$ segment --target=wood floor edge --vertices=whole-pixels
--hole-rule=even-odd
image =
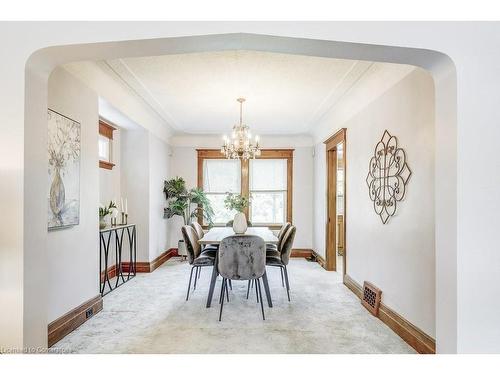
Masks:
[[[422,354],[435,354],[436,341],[420,329],[408,321],[396,312],[382,303],[381,302],[378,318],[418,352]],[[362,287],[348,275],[346,274],[343,279],[344,285],[352,291],[358,298],[362,298]]]
[[[103,306],[102,296],[98,295],[83,303],[49,324],[48,327],[48,347],[52,346],[81,325],[101,311]],[[88,317],[87,314],[88,311],[92,312]]]

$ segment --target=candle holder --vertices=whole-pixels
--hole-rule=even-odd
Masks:
[[[129,214],[125,213],[125,220],[124,224],[127,225],[128,223],[128,215]]]
[[[111,217],[111,226],[114,227],[118,224],[117,223],[116,217]]]
[[[123,212],[121,212],[121,221],[120,225],[125,225],[125,213]]]

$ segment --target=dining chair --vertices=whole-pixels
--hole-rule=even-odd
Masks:
[[[227,295],[228,281],[233,280],[255,280],[257,294],[260,301],[263,320],[265,319],[260,278],[265,277],[266,267],[266,261],[265,242],[261,237],[252,235],[235,235],[224,238],[221,242],[219,248],[217,268],[219,274],[223,277],[221,291],[219,321],[221,320],[224,302],[224,295]]]
[[[191,225],[195,230],[197,234],[199,239],[201,239],[203,238],[205,234],[202,227],[197,221],[193,221],[191,224]]]
[[[198,272],[201,272],[202,267],[209,267],[215,265],[216,251],[218,250],[208,250],[202,251],[198,236],[194,228],[188,225],[184,225],[181,229],[182,234],[186,245],[188,262],[192,265],[187,292],[186,301],[188,300],[189,296],[193,273],[196,268],[196,272],[193,291],[195,290],[198,277],[199,277]]]
[[[205,233],[202,227],[197,221],[192,221],[191,225],[196,232],[198,236],[198,239],[202,239],[204,237]],[[213,252],[218,250],[218,245],[211,244],[209,245],[201,245],[201,252],[203,253],[207,251]],[[201,272],[202,268],[199,268],[197,275],[198,275],[198,280],[201,276]]]
[[[279,251],[281,244],[281,242],[285,234],[289,228],[290,228],[291,224],[290,222],[286,222],[280,229],[277,236],[278,240],[278,244],[266,244],[266,256],[279,256]]]
[[[288,229],[284,235],[280,245],[281,246],[279,256],[266,256],[266,266],[279,267],[282,273],[282,281],[284,275],[288,298],[288,301],[290,301],[290,290],[287,266],[289,262],[290,257],[293,245],[294,238],[296,233],[296,226],[291,225]]]

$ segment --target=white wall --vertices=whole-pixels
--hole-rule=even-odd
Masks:
[[[170,159],[170,174],[169,179],[178,176],[183,177],[186,182],[187,189],[197,186],[197,153],[195,147],[171,147],[172,152]],[[179,239],[182,239],[181,228],[184,223],[182,218],[177,216],[167,220],[170,235],[170,247],[177,248]],[[166,201],[163,199],[163,207],[166,207]]]
[[[62,69],[56,69],[49,79],[48,107],[81,123],[80,197],[80,223],[70,228],[50,231],[47,236],[48,262],[48,321],[51,322],[87,300],[99,294],[98,227],[99,178],[97,145],[98,139],[98,99],[96,94],[71,75]]]
[[[312,249],[312,224],[313,168],[312,147],[303,145],[310,143],[310,137],[273,137],[261,136],[263,148],[279,147],[284,148],[294,148],[293,175],[293,222],[297,227],[297,232],[294,244],[294,248]],[[171,177],[180,176],[184,178],[188,188],[197,187],[197,148],[212,148],[220,146],[221,137],[207,137],[208,139],[198,136],[184,136],[181,143],[182,147],[172,146],[171,170]],[[169,229],[171,234],[170,247],[177,247],[177,241],[182,238],[180,230],[183,223],[181,218],[176,217],[169,220]],[[298,141],[301,147],[295,147]],[[276,142],[277,146],[273,146],[274,139]]]
[[[166,250],[170,248],[169,244],[170,236],[169,236],[167,219],[163,219],[163,209],[165,205],[165,200],[163,192],[164,181],[169,178],[170,160],[170,146],[157,137],[150,133],[149,138],[149,195],[150,199],[149,204],[149,261],[153,260]]]
[[[121,160],[122,164],[121,183],[121,191],[123,199],[127,199],[128,211],[128,223],[132,224],[136,224],[137,257],[137,261],[149,261],[149,180],[150,176],[149,161],[149,135],[147,131],[142,129],[135,130],[123,130],[121,136]]]
[[[153,260],[170,247],[167,222],[163,217],[164,200],[163,191],[163,181],[169,177],[169,157],[170,149],[168,145],[159,138],[144,129],[128,130],[122,129],[121,157],[122,161],[121,188],[123,197],[128,200],[128,223],[136,223],[137,237],[137,261],[148,262]]]
[[[383,290],[382,301],[428,334],[435,338],[435,268],[434,217],[434,91],[432,78],[422,70],[416,69],[345,123],[336,125],[347,128],[347,166],[346,195],[347,214],[346,218],[347,274],[360,284],[366,280],[372,282]],[[412,174],[405,199],[398,203],[397,213],[384,226],[374,211],[365,180],[368,172],[368,164],[377,143],[386,129],[398,139],[399,146],[405,149]],[[318,144],[316,148],[315,171],[316,175],[315,198],[315,245],[324,255],[326,191],[325,184],[326,167],[324,144]],[[330,122],[328,115],[324,121]]]

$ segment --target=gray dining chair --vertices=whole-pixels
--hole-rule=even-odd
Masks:
[[[184,225],[181,229],[182,234],[186,245],[188,262],[191,266],[192,264],[187,292],[186,301],[188,300],[192,281],[193,271],[196,270],[193,290],[195,290],[199,273],[203,267],[215,266],[216,250],[208,250],[202,251],[201,246],[199,243],[199,238],[194,228],[188,225]]]
[[[294,238],[296,233],[296,226],[291,225],[288,229],[284,235],[282,240],[280,246],[279,256],[266,256],[266,266],[279,267],[282,273],[282,280],[284,275],[287,292],[288,297],[288,301],[290,301],[290,290],[287,266],[289,262],[290,257],[293,245]]]
[[[228,289],[228,281],[233,280],[255,280],[258,297],[260,301],[263,320],[265,319],[260,278],[265,277],[266,267],[266,249],[264,240],[261,237],[252,235],[234,235],[225,238],[220,242],[217,265],[219,274],[223,277],[221,289],[219,322],[221,320],[224,302],[224,295],[228,296],[227,287]]]
[[[291,224],[290,222],[286,222],[280,229],[277,236],[278,240],[278,244],[266,244],[266,255],[269,256],[279,256],[279,250],[281,245],[281,241],[282,241],[285,234],[289,228],[290,228]]]

